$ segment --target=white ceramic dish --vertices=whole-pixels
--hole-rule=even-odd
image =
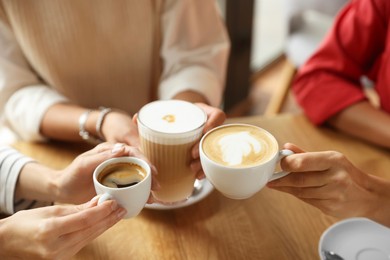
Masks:
[[[322,260],[326,259],[323,254],[323,250],[332,251],[346,260],[390,260],[390,229],[380,224],[365,218],[350,218],[337,223],[328,228],[321,236],[319,244],[319,254]]]
[[[202,185],[202,189],[199,193],[195,195],[190,197],[189,199],[184,202],[179,204],[169,205],[163,205],[158,203],[148,204],[145,205],[145,208],[151,209],[162,210],[166,210],[179,208],[186,207],[193,204],[198,202],[208,196],[213,190],[214,189],[212,185],[207,179],[202,179],[204,180],[201,180]]]

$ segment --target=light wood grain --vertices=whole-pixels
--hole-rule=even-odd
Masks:
[[[164,211],[144,209],[139,216],[128,220],[123,220],[79,252],[73,259],[218,259],[293,259],[308,260],[319,259],[317,248],[321,233],[337,220],[324,215],[318,210],[289,195],[265,188],[248,200],[231,200],[214,191],[203,200],[189,207],[173,210]],[[237,122],[254,124],[263,127],[275,135],[281,145],[286,142],[292,142],[309,151],[326,150],[337,150],[343,152],[361,169],[390,179],[389,167],[390,169],[389,152],[367,144],[355,139],[325,128],[318,128],[310,124],[303,115],[284,115],[272,117],[252,117],[229,119],[227,123]],[[61,145],[17,143],[16,148],[52,167],[63,167],[70,162],[72,158],[85,149],[75,146],[65,146]]]

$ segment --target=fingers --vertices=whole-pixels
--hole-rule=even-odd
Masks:
[[[133,116],[132,120],[135,125],[139,124],[138,123],[137,121],[138,115],[138,113],[135,113]]]
[[[200,144],[198,141],[193,147],[191,151],[192,158],[195,159],[199,158],[200,157],[199,152],[199,148],[200,150],[199,146]]]
[[[226,118],[226,117],[225,113],[221,110],[215,107],[209,106],[203,103],[197,103],[195,104],[205,111],[207,117],[207,121],[203,131],[204,133],[219,125],[223,124]]]
[[[105,158],[116,157],[121,156],[125,154],[125,151],[124,144],[120,143],[112,144],[107,142],[99,144],[92,149],[86,152],[79,156],[79,157],[84,158],[99,158],[96,156],[100,156],[101,158]]]
[[[119,216],[120,216],[126,211],[122,208],[118,207],[118,204],[113,200],[109,200],[99,205],[91,207],[90,203],[87,203],[80,206],[67,206],[70,207],[74,207],[76,212],[62,217],[54,220],[58,228],[58,234],[67,234],[81,230],[95,225],[101,221],[114,212]]]
[[[302,153],[306,152],[294,144],[290,143],[287,143],[283,145],[283,148],[286,149],[293,151],[295,153]]]
[[[114,225],[123,218],[126,212],[123,208],[118,208],[113,211],[108,215],[97,222],[93,225],[87,227],[65,235],[61,237],[63,243],[66,244],[66,248],[68,248],[69,255],[71,256],[75,254],[87,244],[99,236]]]
[[[139,149],[139,148],[131,146],[127,146],[126,145],[125,150],[126,155],[136,157],[145,161],[150,165],[151,165],[151,163]]]
[[[302,187],[300,188],[309,187],[320,187],[327,184],[328,183],[329,175],[323,172],[294,172],[284,177],[268,183],[268,186],[272,188],[284,186],[293,187]]]
[[[127,134],[124,138],[124,142],[127,144],[132,146],[135,147],[139,148],[140,146],[140,142],[138,134],[138,132],[135,132]]]
[[[154,197],[152,193],[151,193],[147,201],[148,204],[152,204],[153,203],[158,201],[154,198]]]
[[[298,198],[303,199],[320,199],[322,200],[327,199],[331,199],[333,196],[332,188],[330,186],[324,185],[326,186],[318,187],[289,187],[285,186],[277,187],[272,187],[276,190],[288,193]]]
[[[49,207],[39,209],[46,209],[47,211],[46,216],[49,217],[53,216],[58,217],[64,216],[76,213],[84,209],[85,209],[96,206],[99,197],[95,195],[95,197],[90,200],[90,201],[83,204],[74,206],[62,205],[57,205]]]
[[[300,153],[291,155],[284,158],[281,162],[281,166],[285,171],[292,172],[306,172],[323,171],[329,169],[335,165],[340,164],[344,159],[340,153],[331,151],[326,151],[324,152],[320,152]]]
[[[199,179],[203,179],[205,177],[202,166],[201,167],[201,163],[199,159],[197,160],[193,160],[190,165],[190,167],[192,171],[192,172],[196,174],[196,178]]]

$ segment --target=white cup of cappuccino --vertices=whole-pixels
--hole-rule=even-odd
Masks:
[[[95,170],[93,174],[93,180],[96,193],[101,196],[98,201],[98,205],[109,199],[116,200],[118,204],[127,210],[126,218],[136,217],[144,207],[150,195],[151,189],[151,183],[152,179],[150,166],[143,160],[133,157],[119,157],[109,159],[101,163]]]
[[[234,199],[245,199],[251,197],[265,186],[268,182],[285,176],[289,172],[275,172],[276,167],[283,157],[293,154],[291,150],[279,150],[278,143],[274,136],[267,131],[259,127],[246,124],[228,124],[217,127],[211,130],[202,137],[200,144],[200,156],[202,167],[207,178],[211,182],[215,188],[225,196]]]
[[[153,191],[154,198],[161,203],[170,205],[184,202],[192,195],[196,176],[190,168],[190,163],[192,159],[191,152],[194,145],[200,140],[207,117],[204,111],[199,107],[189,102],[178,100],[163,100],[149,103],[142,107],[137,116],[138,129],[141,143],[141,149],[145,155],[157,169],[158,173],[156,177],[160,187],[157,191]]]

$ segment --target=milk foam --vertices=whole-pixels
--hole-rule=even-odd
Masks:
[[[225,135],[226,136],[221,137],[218,143],[222,156],[222,160],[230,166],[240,165],[242,162],[244,157],[248,156],[251,153],[259,154],[263,148],[261,142],[255,138],[251,136],[250,132],[246,131],[241,132],[233,133]]]
[[[176,100],[167,100],[163,101],[155,101],[144,106],[139,113],[138,117],[142,124],[155,131],[172,134],[178,133],[189,132],[202,126],[206,120],[206,116],[202,109],[188,102]]]

